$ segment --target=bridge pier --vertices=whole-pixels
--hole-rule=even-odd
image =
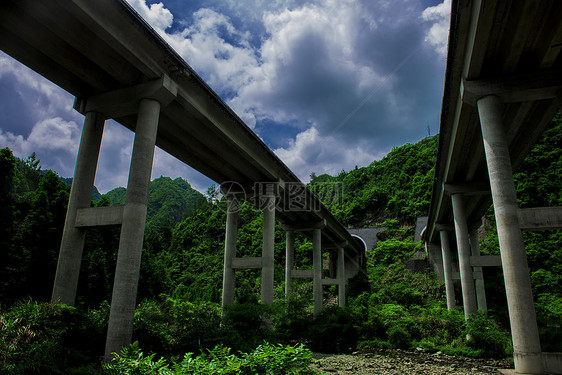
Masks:
[[[313,247],[313,314],[315,318],[321,311],[323,303],[322,269],[322,260],[321,237],[321,229],[315,228],[313,231],[313,237],[312,241]]]
[[[293,296],[293,281],[292,272],[294,268],[294,231],[289,229],[290,230],[286,230],[286,253],[285,276],[285,295],[287,300],[290,300]]]
[[[118,352],[124,347],[129,345],[131,341],[142,250],[149,187],[160,111],[160,102],[153,99],[143,99],[140,103],[127,188],[126,199],[121,230],[108,327],[105,354],[107,356],[114,352]]]
[[[470,315],[476,312],[476,297],[473,276],[472,267],[470,263],[470,247],[469,243],[467,221],[462,194],[451,194],[452,201],[454,221],[457,243],[457,247],[459,258],[459,267],[461,282],[463,301],[465,319],[469,319]]]
[[[259,197],[263,204],[262,210],[263,212],[263,238],[262,261],[261,286],[261,304],[270,305],[273,303],[274,286],[274,243],[275,221],[275,205],[276,197],[271,191],[267,191],[265,196]]]
[[[449,235],[447,231],[442,230],[440,233],[441,246],[443,263],[443,273],[446,291],[447,308],[450,310],[454,309],[456,305],[454,287],[452,276],[452,265],[450,245],[449,239]]]
[[[224,316],[225,306],[234,304],[235,275],[235,271],[232,264],[233,260],[236,256],[236,247],[238,223],[238,214],[239,206],[238,201],[233,195],[227,195],[227,200],[228,202],[225,241],[224,261],[223,276],[222,305],[222,312]]]
[[[338,245],[337,261],[337,265],[336,274],[338,282],[338,306],[342,308],[346,306],[346,285],[345,262],[345,256],[344,247]]]
[[[487,312],[487,304],[483,271],[483,266],[474,266],[473,271],[475,275],[475,286],[477,305],[479,311]],[[472,257],[480,257],[480,249],[478,241],[478,236],[477,229],[471,229],[469,233],[471,252]]]
[[[528,266],[521,229],[519,224],[517,198],[513,178],[510,156],[502,119],[502,104],[498,96],[490,95],[478,99],[477,103],[482,133],[496,220],[511,328],[514,351],[515,370],[520,373],[527,373],[540,374],[542,370],[541,350]]]
[[[71,189],[59,255],[51,302],[60,302],[71,306],[75,304],[76,294],[86,230],[76,227],[77,209],[90,208],[91,200],[104,126],[105,116],[95,112],[87,112],[85,118],[76,163],[73,181]]]

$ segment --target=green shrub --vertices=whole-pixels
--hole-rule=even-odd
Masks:
[[[82,311],[73,307],[58,304],[40,303],[30,300],[16,302],[10,309],[3,310],[0,316],[0,374],[17,374],[54,373],[74,367],[94,362],[96,353],[103,351],[104,327],[91,320],[89,315]]]
[[[272,341],[274,336],[273,331],[273,324],[274,308],[271,306],[249,303],[242,303],[231,306],[227,306],[222,322],[225,330],[223,343],[238,351],[248,351],[255,347],[264,341]]]
[[[374,265],[389,265],[396,262],[411,258],[415,250],[415,245],[411,239],[400,240],[395,238],[390,238],[383,241],[378,241],[373,253],[372,260]]]
[[[476,313],[472,314],[466,324],[466,328],[465,332],[468,338],[468,346],[471,348],[482,351],[482,355],[491,356],[504,356],[507,354],[510,343],[510,338],[508,333],[503,331],[496,322],[487,315],[481,311],[477,311]]]
[[[133,337],[135,341],[139,341],[146,350],[164,355],[198,351],[201,348],[212,347],[221,342],[225,335],[225,330],[221,326],[220,306],[213,303],[203,303],[195,304],[184,301],[169,298],[159,303],[155,301],[144,301],[136,308]]]
[[[404,349],[410,347],[412,339],[410,334],[404,325],[398,324],[394,324],[388,329],[387,333],[388,339],[391,345],[395,348],[399,348]]]
[[[115,355],[113,361],[103,366],[104,374],[111,375],[129,374],[148,375],[226,375],[283,374],[292,375],[296,374],[311,375],[315,373],[309,366],[312,361],[312,356],[309,350],[302,345],[291,346],[273,345],[265,342],[249,353],[238,356],[231,354],[231,349],[220,345],[197,356],[192,353],[186,353],[181,362],[171,363],[162,358],[154,361],[154,354],[145,357],[137,342],[128,347],[123,349],[120,355]]]
[[[305,339],[306,330],[313,321],[312,314],[309,308],[310,302],[307,298],[298,295],[287,301],[282,300],[275,303],[275,308],[274,329],[276,336],[283,342],[291,342]]]
[[[309,340],[309,345],[312,350],[327,353],[341,353],[353,351],[356,347],[358,338],[357,331],[355,327],[349,310],[335,306],[331,306],[322,310],[310,325],[307,331],[307,336]]]

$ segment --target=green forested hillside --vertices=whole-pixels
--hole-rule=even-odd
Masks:
[[[489,355],[502,356],[510,351],[504,292],[501,270],[485,273],[490,314],[479,314],[466,323],[461,310],[446,310],[443,285],[430,272],[412,273],[402,263],[423,247],[411,240],[411,227],[416,217],[427,213],[431,191],[437,140],[436,136],[395,148],[383,159],[335,176],[313,174],[309,186],[347,227],[362,227],[384,222],[387,228],[374,251],[367,254],[367,269],[349,282],[347,309],[335,308],[336,286],[325,286],[325,308],[320,319],[311,320],[312,287],[308,281],[295,282],[295,299],[283,301],[285,234],[278,226],[275,233],[275,291],[278,302],[272,307],[259,306],[260,274],[258,270],[236,271],[236,305],[221,318],[220,308],[225,222],[225,202],[215,196],[205,197],[192,189],[185,180],[160,177],[151,183],[147,228],[144,241],[134,337],[146,351],[179,358],[186,352],[195,352],[221,344],[249,352],[265,340],[287,343],[304,342],[313,350],[339,352],[353,350],[356,346],[384,348],[413,348],[476,356]],[[17,160],[7,148],[0,152],[0,286],[0,363],[0,374],[11,363],[17,363],[25,374],[38,363],[53,374],[86,361],[94,364],[103,346],[119,236],[118,228],[100,228],[88,230],[81,269],[78,291],[79,308],[60,307],[39,303],[49,300],[70,188],[52,171],[40,172],[40,166],[34,155],[25,160]],[[562,121],[558,115],[515,175],[518,196],[522,207],[562,205]],[[562,237],[559,231],[524,233],[540,326],[559,326],[562,321],[562,292],[560,286],[562,271]],[[237,256],[260,256],[262,243],[262,215],[248,201],[240,207]],[[496,254],[498,250],[493,214],[491,210],[484,218],[487,230],[481,244],[483,253]],[[312,243],[298,235],[295,244],[297,269],[311,268]],[[100,206],[124,203],[125,188],[117,188],[100,198],[94,205]],[[546,350],[561,350],[558,339],[551,329],[541,336]],[[274,327],[258,324],[266,314]]]
[[[173,180],[171,178],[162,176],[150,182],[148,205],[147,210],[147,227],[149,230],[164,225],[172,225],[195,212],[207,204],[206,198],[200,193],[191,187],[190,183],[179,177]],[[122,187],[118,187],[105,194],[109,199],[112,205],[122,205],[125,203],[126,189]]]
[[[371,226],[388,218],[399,219],[403,222],[413,223],[418,216],[426,215],[429,208],[429,203],[434,172],[434,166],[437,149],[438,135],[424,139],[414,144],[407,144],[395,148],[379,161],[373,161],[369,166],[356,168],[348,172],[343,171],[336,176],[323,175],[317,176],[313,174],[309,186],[343,224],[352,227]],[[343,188],[343,197],[333,195],[334,187],[336,183],[341,183]]]

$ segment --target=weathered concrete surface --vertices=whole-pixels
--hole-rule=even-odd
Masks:
[[[321,233],[321,229],[313,229],[313,238],[312,242],[313,246],[313,315],[316,316],[321,312],[323,303],[322,271],[322,252]]]
[[[353,235],[356,235],[362,239],[365,243],[367,251],[372,251],[376,245],[378,239],[377,235],[380,231],[387,229],[384,227],[372,227],[368,228],[354,228],[348,229],[348,232]]]
[[[457,248],[459,259],[459,270],[460,274],[463,300],[464,314],[466,320],[477,310],[476,299],[476,294],[474,285],[472,267],[470,263],[470,247],[468,233],[467,221],[462,194],[453,194],[451,197],[454,215],[454,221],[457,244]]]
[[[139,106],[139,110],[128,181],[126,198],[120,237],[119,245],[108,327],[105,351],[106,357],[114,352],[118,352],[124,347],[129,345],[131,341],[139,275],[143,240],[146,217],[148,195],[158,122],[160,114],[160,103],[152,99],[143,99]]]
[[[222,307],[223,314],[224,312],[225,306],[234,304],[235,271],[233,265],[233,260],[236,256],[236,246],[238,227],[238,205],[234,203],[234,197],[227,197],[228,201],[227,219],[226,224],[225,243],[223,271]]]
[[[440,231],[443,266],[443,274],[445,283],[446,291],[447,308],[450,310],[454,309],[456,306],[454,287],[452,276],[452,265],[450,244],[449,237],[449,233],[446,231]]]
[[[105,120],[99,113],[91,112],[86,114],[76,162],[74,176],[67,211],[58,261],[52,296],[52,300],[74,306],[85,237],[85,232],[81,229],[76,227],[77,210],[90,207],[92,191],[95,177]]]
[[[510,156],[502,118],[503,107],[498,97],[494,96],[488,96],[478,100],[478,109],[481,125],[494,207],[505,284],[514,350],[514,357],[515,369],[519,372],[542,373],[541,351],[532,292],[527,261],[523,239],[518,219],[518,208]]]
[[[261,304],[270,305],[273,303],[274,282],[274,248],[275,216],[275,196],[266,196],[262,198],[265,200],[265,204],[262,209],[263,213],[263,244],[261,262],[262,262],[261,281]]]
[[[286,230],[286,243],[285,278],[285,296],[287,299],[291,299],[293,295],[293,278],[292,273],[294,269],[294,231],[290,230]]]
[[[562,229],[562,207],[542,207],[538,208],[529,208],[519,209],[518,213],[519,223],[522,231],[528,230],[532,231],[543,230],[558,230]]]

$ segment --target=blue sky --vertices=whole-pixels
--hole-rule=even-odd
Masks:
[[[167,0],[159,1],[127,0],[132,7],[177,51],[296,174],[306,183],[310,174],[334,173],[366,165],[382,157],[395,146],[415,141],[438,131],[451,0],[207,0],[203,1]],[[4,54],[0,52],[0,147],[10,147],[19,158],[36,152],[44,168],[54,169],[63,177],[72,177],[83,117],[72,109],[73,97]],[[95,185],[103,192],[126,184],[134,134],[109,120],[106,125]],[[205,191],[213,182],[157,148],[152,177],[167,176],[184,178],[200,191]]]

